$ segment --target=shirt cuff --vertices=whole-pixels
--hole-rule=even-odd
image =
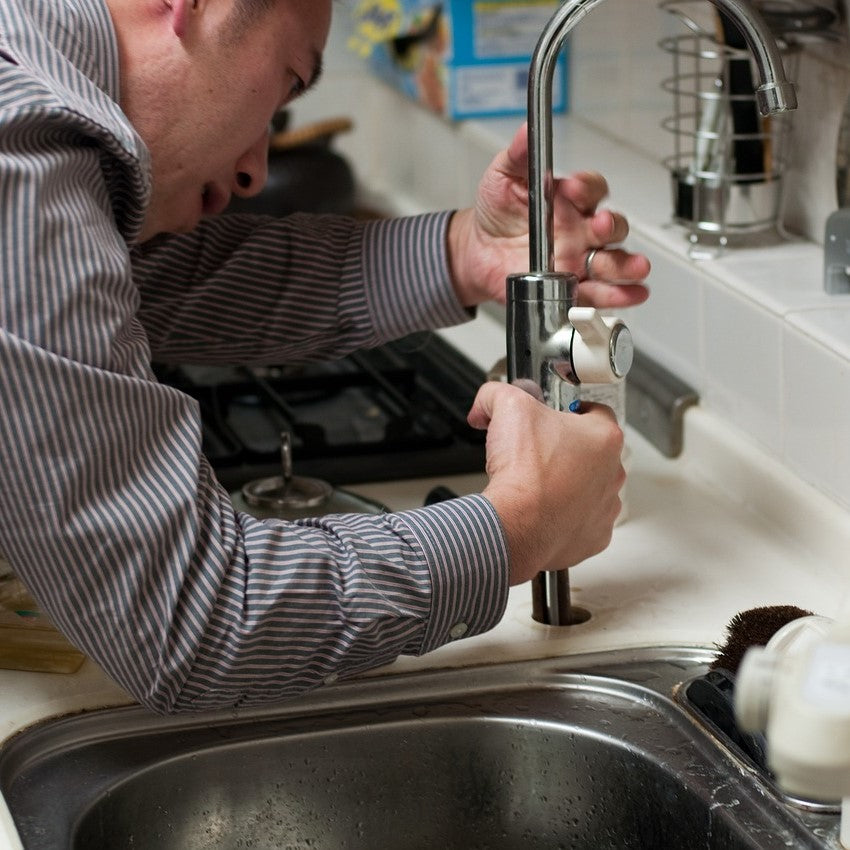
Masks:
[[[362,263],[364,280],[368,281],[367,296],[374,325],[385,339],[393,339],[416,331],[460,324],[471,319],[475,312],[467,309],[458,301],[451,279],[448,262],[447,229],[453,212],[440,212],[404,218],[383,220],[366,223],[364,230]]]
[[[461,637],[469,637],[491,630],[503,617],[507,602],[509,586],[509,567],[506,541],[501,523],[491,503],[480,494],[450,500],[422,509],[400,513],[395,515],[406,524],[419,543],[427,561],[432,581],[431,612],[418,654],[424,654]]]

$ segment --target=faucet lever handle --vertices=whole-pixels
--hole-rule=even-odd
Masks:
[[[584,307],[574,307],[569,310],[568,317],[571,324],[581,335],[587,344],[606,344],[609,334],[609,329],[603,318],[596,308]]]
[[[634,346],[631,334],[624,322],[617,317],[603,317],[595,308],[573,307],[568,311],[568,319],[574,330],[571,352],[574,373],[581,383],[617,383],[625,377],[633,362]]]

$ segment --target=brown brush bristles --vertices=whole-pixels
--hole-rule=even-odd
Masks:
[[[736,614],[728,624],[726,641],[722,645],[718,645],[718,654],[710,666],[711,669],[722,668],[735,674],[747,649],[753,646],[763,646],[785,625],[793,620],[812,615],[812,612],[793,606],[766,606],[750,609]]]

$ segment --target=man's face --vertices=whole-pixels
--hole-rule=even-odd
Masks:
[[[199,0],[197,7],[185,0],[184,25],[171,34],[166,26],[159,31],[164,44],[122,92],[122,105],[151,152],[154,190],[141,237],[142,241],[162,232],[179,232],[194,229],[202,216],[222,212],[233,194],[252,195],[261,189],[267,178],[268,127],[273,114],[317,79],[330,23],[331,0],[277,0],[270,11],[252,21],[235,37],[226,37],[234,0]]]

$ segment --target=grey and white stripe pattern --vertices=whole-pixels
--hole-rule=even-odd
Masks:
[[[104,0],[0,0],[0,549],[65,633],[140,701],[161,712],[239,705],[294,696],[336,675],[353,674],[408,653],[425,653],[448,641],[453,626],[463,621],[470,636],[493,627],[503,613],[507,595],[507,553],[500,523],[486,498],[471,496],[423,509],[379,517],[337,516],[294,523],[258,520],[235,510],[201,454],[199,413],[193,400],[153,380],[149,359],[203,362],[276,362],[337,355],[422,328],[466,319],[451,290],[445,254],[446,214],[364,224],[336,218],[297,216],[282,220],[233,216],[207,222],[194,233],[131,249],[150,192],[147,152],[117,107],[117,50]]]
[[[360,223],[338,217],[295,215],[280,219],[251,216],[224,216],[206,221],[193,234],[151,242],[133,253],[134,268],[142,293],[141,315],[157,358],[165,362],[306,360],[317,356],[337,357],[358,347],[371,347],[414,330],[450,325],[469,318],[459,306],[446,279],[444,244],[448,213],[397,220]]]

